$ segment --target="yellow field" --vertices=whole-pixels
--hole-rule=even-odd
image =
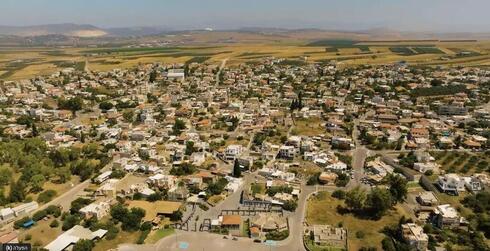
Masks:
[[[144,220],[147,221],[151,221],[156,217],[158,213],[162,213],[169,214],[178,210],[182,204],[182,203],[178,202],[166,201],[157,201],[153,202],[143,201],[130,201],[129,203],[129,207],[132,208],[136,207],[144,209],[146,213],[145,216]]]
[[[157,62],[168,63],[184,63],[197,58],[206,58],[205,62],[212,64],[220,64],[222,60],[227,59],[229,65],[239,64],[250,61],[256,61],[269,56],[299,60],[303,60],[306,56],[308,62],[314,62],[336,60],[343,65],[347,66],[363,64],[383,64],[404,61],[411,64],[420,65],[443,65],[484,66],[490,65],[490,41],[460,42],[428,41],[396,42],[369,42],[357,43],[353,46],[343,45],[337,47],[329,45],[307,46],[305,41],[288,40],[284,43],[278,40],[272,41],[256,41],[250,38],[246,41],[234,44],[211,44],[199,47],[195,46],[155,48],[0,48],[0,79],[11,80],[16,80],[53,73],[67,67],[74,67],[82,71],[87,61],[89,70],[106,71],[118,68],[128,68],[137,65]],[[441,51],[439,54],[425,53],[415,53],[408,55],[393,52],[391,49],[395,47],[409,48],[412,52],[418,47],[424,47],[428,45]],[[461,56],[457,53],[467,51],[472,55]],[[326,51],[326,47],[331,49]]]

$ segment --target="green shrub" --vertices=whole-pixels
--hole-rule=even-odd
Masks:
[[[38,197],[37,200],[38,203],[46,203],[50,201],[56,196],[57,192],[53,190],[48,190],[41,192]]]
[[[59,224],[58,220],[54,219],[50,224],[49,226],[52,228],[56,228],[60,225]]]
[[[136,243],[139,244],[143,244],[148,235],[150,231],[151,230],[144,230],[146,231],[142,231]]]
[[[16,229],[20,229],[24,223],[29,222],[27,221],[31,220],[31,218],[26,216],[26,217],[23,218],[14,222],[14,228]]]
[[[357,239],[363,239],[365,237],[365,233],[361,230],[359,231],[357,231],[356,234],[355,233]]]
[[[342,200],[343,198],[344,200],[346,195],[345,191],[341,190],[336,190],[332,193],[332,197]]]
[[[47,216],[47,214],[46,210],[42,210],[37,212],[33,215],[33,220],[36,221],[38,221],[42,219]]]

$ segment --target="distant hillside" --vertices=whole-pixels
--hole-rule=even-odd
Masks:
[[[424,40],[490,40],[490,33],[456,33],[404,32],[383,28],[353,31],[312,29],[292,29],[249,27],[232,30],[215,30],[211,29],[191,30],[174,30],[168,27],[162,26],[135,27],[101,28],[91,25],[67,24],[49,24],[47,25],[23,26],[0,26],[0,46],[107,46],[122,46],[138,44],[151,44],[196,45],[244,43],[301,43],[319,46],[325,46],[325,41],[332,44],[332,40],[351,41],[401,41]]]
[[[99,37],[107,35],[107,32],[101,29],[91,25],[65,24],[50,24],[46,25],[24,26],[0,26],[0,35],[8,35],[24,37],[42,36],[49,35],[60,35],[78,37]]]

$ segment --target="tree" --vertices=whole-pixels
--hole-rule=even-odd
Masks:
[[[181,221],[181,220],[183,216],[182,212],[180,210],[176,210],[178,211],[175,211],[171,214],[170,219],[170,220],[175,222],[177,221]]]
[[[173,130],[172,134],[178,136],[182,133],[182,131],[186,129],[186,126],[184,121],[176,117],[174,125],[172,128]]]
[[[239,178],[240,176],[241,178],[241,168],[239,164],[238,160],[235,160],[233,168],[233,177]]]
[[[103,101],[105,102],[101,102],[99,105],[99,108],[102,110],[109,110],[113,108],[114,106],[111,102],[107,101]]]
[[[407,180],[403,178],[403,177],[399,175],[394,175],[392,174],[388,176],[388,180],[389,190],[393,198],[393,203],[402,202],[406,199],[408,191],[407,184]]]
[[[55,172],[56,175],[58,176],[59,180],[60,183],[64,183],[70,180],[72,175],[69,167],[68,166],[64,166],[66,167],[57,168]]]
[[[292,200],[288,200],[290,201],[286,201],[283,205],[283,209],[287,211],[294,212],[296,209],[298,205],[296,201]]]
[[[382,247],[384,251],[396,251],[395,245],[394,245],[392,240],[388,237],[385,237],[382,241]]]
[[[145,210],[140,208],[131,208],[131,209],[126,216],[122,221],[122,229],[126,231],[135,231],[139,229],[140,227],[141,221],[145,215]]]
[[[3,167],[0,167],[0,186],[4,186],[8,185],[11,181],[12,177],[12,172],[9,167],[5,166],[1,166]]]
[[[183,163],[179,166],[178,167],[174,167],[170,170],[170,174],[173,175],[180,176],[192,174],[196,172],[197,170],[197,168],[193,165],[190,163],[184,162],[186,163]]]
[[[73,247],[72,251],[90,251],[93,249],[94,245],[93,241],[91,240],[83,239],[79,239],[81,240],[77,241]]]
[[[112,218],[118,221],[122,221],[126,216],[128,213],[128,209],[123,206],[122,204],[117,204],[111,208],[110,213]]]
[[[32,135],[33,137],[37,137],[39,134],[39,132],[35,123],[33,123],[31,128],[32,130]]]
[[[76,215],[72,215],[70,214],[65,217],[63,221],[62,228],[63,231],[66,231],[70,229],[76,225],[80,222],[80,218]]]
[[[335,185],[338,187],[344,187],[349,183],[350,179],[350,178],[347,174],[343,173],[339,173],[337,179],[335,181]]]
[[[302,93],[301,90],[298,94],[298,108],[300,111],[303,107],[303,104]]]
[[[71,206],[70,211],[72,214],[78,213],[80,209],[89,204],[92,203],[92,200],[80,197],[71,202]]]
[[[155,70],[154,70],[150,73],[149,78],[149,82],[152,83],[156,80],[157,75],[157,71]]]
[[[32,189],[32,191],[37,192],[41,191],[43,190],[43,186],[46,181],[45,177],[43,175],[39,174],[32,176],[30,181]]]
[[[72,111],[74,115],[75,113],[75,112],[82,109],[83,107],[83,102],[82,98],[77,96],[77,97],[72,98],[67,100],[63,99],[60,99],[58,102],[58,107],[61,109],[66,109]]]
[[[25,186],[23,182],[19,180],[20,181],[15,182],[10,185],[9,197],[9,201],[12,202],[22,202],[25,198],[26,194],[25,193]]]
[[[343,199],[345,199],[346,195],[346,193],[342,190],[336,190],[332,193],[332,197],[342,200]]]
[[[134,112],[132,110],[128,110],[130,111],[123,112],[123,117],[125,122],[126,121],[128,123],[132,123],[134,120]]]
[[[194,146],[194,142],[192,141],[187,141],[186,144],[185,155],[189,155],[188,156],[192,155],[196,150]]]
[[[379,218],[383,216],[392,206],[393,204],[391,195],[389,191],[385,189],[375,188],[371,190],[371,191],[367,198],[366,202],[368,209],[372,214],[374,217]]]
[[[49,226],[52,228],[57,228],[59,225],[59,223],[57,219],[54,219],[50,224]]]
[[[214,195],[218,195],[222,193],[228,183],[228,182],[225,178],[221,178],[217,181],[210,184],[209,183],[207,190],[209,194]]]
[[[358,186],[357,187],[353,189],[346,193],[346,197],[345,202],[348,207],[353,210],[361,210],[364,206],[365,202],[367,198],[366,192]]]
[[[37,202],[42,203],[46,203],[52,200],[57,193],[55,190],[50,190],[52,189],[41,192],[38,196],[37,201]]]

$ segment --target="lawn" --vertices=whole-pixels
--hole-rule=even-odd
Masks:
[[[166,229],[159,229],[151,233],[150,234],[145,241],[146,244],[153,244],[163,238],[171,235],[175,233],[175,231],[173,228],[170,228]]]
[[[398,223],[399,219],[403,214],[401,209],[396,208],[387,213],[387,215],[377,221],[365,219],[360,219],[355,217],[351,214],[346,214],[342,215],[337,212],[337,206],[345,204],[343,202],[332,197],[326,192],[320,192],[317,196],[309,198],[306,216],[306,220],[309,225],[318,224],[327,224],[337,226],[340,224],[348,230],[348,242],[349,250],[357,250],[364,246],[374,246],[381,250],[381,242],[385,235],[380,232],[385,226]],[[355,237],[358,231],[364,231],[364,236],[361,240]]]
[[[145,210],[146,214],[144,218],[145,221],[151,221],[159,214],[170,214],[173,212],[178,210],[182,204],[182,203],[178,202],[166,201],[157,201],[153,202],[143,201],[130,201],[129,203],[129,207],[132,208],[137,207],[141,208]]]

